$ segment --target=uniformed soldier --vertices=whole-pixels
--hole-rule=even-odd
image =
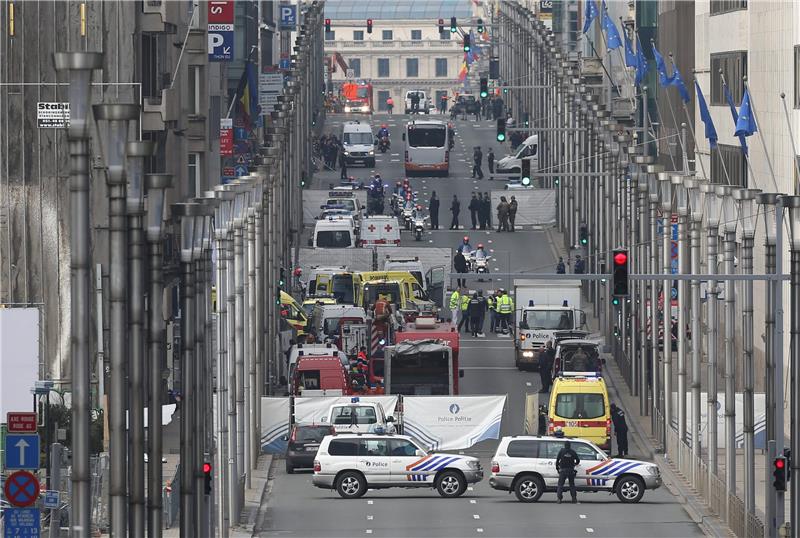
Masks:
[[[577,454],[571,447],[570,441],[565,441],[564,446],[557,455],[555,463],[559,475],[557,487],[557,501],[560,505],[562,501],[562,494],[565,481],[569,480],[569,488],[572,500],[572,503],[577,503],[577,494],[575,484],[576,468],[579,464],[580,460]]]

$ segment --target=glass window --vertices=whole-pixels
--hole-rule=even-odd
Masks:
[[[573,313],[569,311],[527,311],[524,314],[523,319],[527,324],[529,329],[551,330],[564,329],[570,329],[574,327],[573,319]]]
[[[548,459],[555,459],[557,456],[559,451],[564,447],[564,443],[560,441],[544,441],[540,443],[539,454],[539,458]]]
[[[359,456],[388,456],[388,439],[359,439]]]
[[[440,40],[450,40],[451,38],[451,34],[449,30],[444,30],[446,31],[441,32],[439,36]]]
[[[362,30],[354,30],[353,33],[353,40],[356,41],[363,41],[364,39],[364,31]]]
[[[337,440],[332,440],[329,446],[328,453],[332,456],[358,456],[358,439],[339,439]]]
[[[294,433],[294,440],[299,443],[304,443],[321,442],[323,438],[331,433],[331,427],[326,425],[327,426],[296,426]]]
[[[570,419],[586,419],[599,418],[605,415],[605,411],[603,395],[599,393],[562,393],[557,395],[556,404],[555,415],[561,418]]]
[[[378,77],[390,77],[390,71],[389,58],[378,58],[377,61],[378,73]]]
[[[299,386],[304,389],[313,390],[318,390],[320,387],[320,370],[305,370],[300,373],[299,382]]]
[[[388,109],[387,101],[390,96],[390,92],[385,90],[379,90],[377,93],[377,97],[378,101],[377,105],[379,111],[384,111]]]
[[[710,14],[713,15],[725,13],[738,10],[747,10],[747,0],[710,0]]]
[[[351,58],[348,62],[349,67],[353,70],[353,75],[356,79],[361,77],[361,58]],[[360,94],[359,97],[363,97]]]
[[[382,30],[382,40],[387,41],[391,41],[393,38],[393,31],[391,30]]]
[[[448,77],[448,63],[447,58],[435,58],[435,77]]]
[[[600,455],[594,448],[589,445],[582,443],[576,443],[572,442],[571,446],[578,456],[580,460],[593,460],[595,461],[608,459],[604,455]]]
[[[443,125],[435,127],[419,127],[409,126],[408,131],[408,144],[412,147],[445,147],[446,141],[446,127]]]
[[[372,145],[374,141],[371,133],[367,132],[352,132],[348,133],[343,133],[343,145]],[[354,210],[354,208],[350,211]]]
[[[188,155],[188,178],[190,190],[189,197],[197,196],[197,194],[202,192],[202,179],[203,175],[202,170],[202,153],[190,152]]]
[[[389,442],[390,451],[390,455],[395,456],[415,456],[417,448],[414,444],[407,440],[403,439],[390,439]]]
[[[323,230],[318,232],[317,235],[316,246],[319,248],[347,248],[352,245],[350,232],[348,231]]]
[[[532,458],[537,458],[539,450],[539,441],[535,440],[517,440],[510,442],[507,450],[507,454],[509,457]]]
[[[718,144],[718,152],[712,152],[711,159],[711,176],[717,182],[728,184],[728,177],[731,185],[742,187],[747,187],[748,179],[748,175],[747,164],[740,145],[732,145]]]
[[[331,31],[329,32],[327,31],[326,30],[324,39],[327,41],[334,41],[335,39],[335,31]]]
[[[336,425],[368,425],[377,423],[377,416],[374,408],[367,407],[343,406],[334,408],[332,415],[332,422]]]
[[[737,108],[740,106],[744,91],[743,76],[747,75],[747,51],[732,51],[728,52],[711,54],[710,60],[712,77],[711,78],[711,105],[728,105],[724,92],[721,78],[718,71],[722,70],[728,89]]]
[[[422,38],[422,31],[420,30],[411,30],[411,40],[416,40],[414,41],[421,40]]]
[[[419,62],[418,58],[406,58],[406,77],[419,77]]]

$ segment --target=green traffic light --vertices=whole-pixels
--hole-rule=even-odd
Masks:
[[[498,133],[497,136],[497,140],[501,142],[505,141],[506,137],[504,133]]]
[[[584,238],[582,239],[581,240],[581,244],[585,245],[588,244],[588,239]]]
[[[612,300],[612,304],[616,306],[620,305],[620,301],[619,298],[615,297]]]
[[[488,96],[488,92],[485,91],[481,91],[480,93],[480,97],[483,98],[489,97]]]
[[[531,182],[531,181],[530,177],[523,177],[521,182],[523,186],[529,186]]]
[[[451,27],[450,30],[451,33],[456,33],[456,29],[455,27]]]

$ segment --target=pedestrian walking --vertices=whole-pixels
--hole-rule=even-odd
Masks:
[[[460,288],[456,287],[453,291],[450,297],[449,302],[449,306],[451,313],[451,323],[455,326],[458,322],[458,316],[460,309]]]
[[[470,212],[471,222],[472,226],[471,227],[472,230],[476,230],[478,222],[478,213],[481,208],[481,203],[476,195],[473,191],[471,198],[468,208]]]
[[[457,273],[462,274],[467,272],[467,264],[466,259],[461,249],[459,248],[454,258],[453,263],[453,267]],[[461,287],[466,285],[465,279],[461,278],[457,278],[457,285]]]
[[[339,151],[339,158],[341,170],[340,178],[345,181],[348,177],[347,170],[347,158],[345,155],[344,151]]]
[[[486,228],[491,230],[492,226],[492,207],[491,198],[488,192],[484,192],[484,196],[483,198],[484,204],[484,208],[486,223]]]
[[[573,272],[575,274],[584,274],[585,272],[585,262],[581,257],[580,255],[576,255],[576,260],[574,265]]]
[[[566,272],[566,267],[562,257],[559,257],[558,262],[556,266],[556,273],[559,274],[565,274]]]
[[[489,150],[487,156],[487,163],[490,175],[490,180],[492,180],[493,179],[492,174],[494,174],[494,169],[495,155],[493,151],[493,148],[489,148]]]
[[[506,196],[501,196],[500,202],[497,207],[498,225],[497,232],[504,231],[509,231],[509,225],[508,221],[509,213],[509,205],[505,197]]]
[[[386,101],[388,115],[393,115],[394,101],[392,97],[388,97]]]
[[[552,382],[552,375],[551,371],[555,357],[555,352],[552,340],[547,340],[545,349],[540,354],[538,368],[542,387],[539,392],[542,393],[549,393]]]
[[[452,214],[452,219],[450,227],[451,230],[459,228],[459,223],[458,218],[460,211],[460,203],[456,195],[454,193],[450,210]]]
[[[625,414],[622,410],[613,403],[610,406],[612,420],[617,440],[617,457],[621,458],[628,455],[628,444],[627,437],[628,429]]]
[[[562,500],[564,484],[568,479],[570,495],[572,499],[572,503],[577,503],[577,493],[575,485],[576,467],[580,464],[580,460],[577,454],[571,447],[570,441],[565,441],[562,449],[558,452],[555,463],[559,475],[557,487],[557,502],[560,504]]]
[[[518,204],[514,196],[512,194],[509,206],[509,221],[510,231],[513,232],[515,231],[515,219],[518,207]]]
[[[483,305],[479,298],[477,290],[470,299],[468,303],[468,307],[467,311],[469,316],[469,329],[473,337],[477,338],[480,331],[478,326],[479,324],[481,314],[480,310]]]
[[[476,146],[473,153],[473,166],[472,177],[474,178],[483,179],[484,175],[481,168],[482,164],[483,155],[481,151],[480,146]]]
[[[431,197],[429,203],[429,212],[431,223],[431,229],[435,230],[439,229],[439,214],[440,201],[437,196],[436,191],[432,191]]]

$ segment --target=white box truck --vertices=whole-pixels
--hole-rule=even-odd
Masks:
[[[538,367],[539,354],[544,348],[547,341],[554,338],[556,332],[578,330],[586,326],[585,314],[581,309],[581,282],[577,280],[562,280],[558,281],[525,279],[514,281],[514,287],[516,307],[515,356],[516,366],[520,369],[533,369]]]

